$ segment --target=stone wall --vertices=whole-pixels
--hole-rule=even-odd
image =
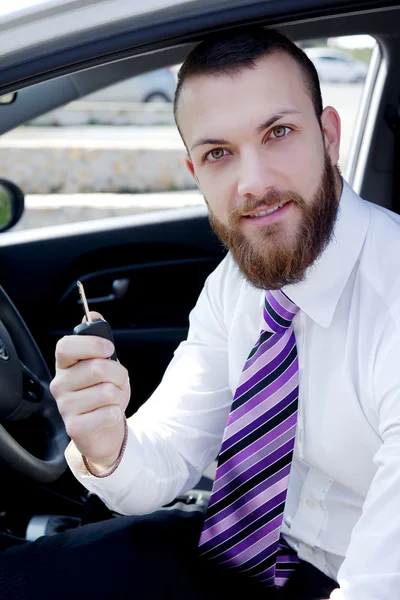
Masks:
[[[20,142],[19,146],[4,145],[4,139],[0,149],[0,177],[6,178],[16,183],[28,194],[60,194],[104,192],[124,193],[168,191],[195,189],[195,184],[185,165],[185,154],[182,149],[170,148],[150,149],[132,148],[128,145],[97,143],[94,147],[82,142],[79,147],[46,143],[43,139],[40,146]]]
[[[115,193],[131,193],[188,190],[195,189],[195,184],[185,165],[186,152],[173,121],[171,105],[130,105],[124,108],[114,103],[87,106],[81,102],[47,114],[31,122],[29,126],[19,128],[0,138],[0,177],[7,178],[16,183],[28,194],[62,194],[106,192]]]

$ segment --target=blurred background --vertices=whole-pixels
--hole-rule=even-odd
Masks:
[[[109,87],[40,117],[5,135],[0,138],[0,175],[18,184],[26,194],[26,212],[15,229],[26,229],[148,211],[195,205],[204,202],[185,166],[185,149],[174,124],[172,105],[180,64],[141,75]],[[298,43],[312,60],[320,77],[324,105],[332,105],[338,110],[342,121],[342,144],[339,164],[345,176],[349,148],[366,75],[375,40],[368,36],[350,36],[352,37],[305,40]]]

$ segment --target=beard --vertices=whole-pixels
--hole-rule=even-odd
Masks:
[[[249,200],[239,209],[233,210],[227,226],[220,222],[211,210],[209,210],[209,222],[222,243],[231,253],[241,273],[252,286],[264,290],[276,290],[290,284],[299,283],[305,279],[307,270],[319,257],[331,240],[339,208],[338,195],[336,187],[335,173],[338,169],[332,166],[326,152],[325,155],[325,165],[319,186],[311,201],[307,201],[300,195],[291,191],[284,192],[272,191],[260,200]],[[301,210],[301,219],[296,232],[285,233],[281,222],[275,222],[265,226],[255,235],[253,240],[248,239],[238,230],[244,213],[292,201]]]

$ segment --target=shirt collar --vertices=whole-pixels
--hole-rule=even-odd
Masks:
[[[305,280],[297,284],[284,286],[283,290],[292,301],[313,320],[323,327],[329,327],[341,294],[356,263],[361,252],[370,222],[370,209],[365,201],[361,199],[343,179],[343,188],[339,205],[339,211],[332,239],[318,260],[310,267]]]

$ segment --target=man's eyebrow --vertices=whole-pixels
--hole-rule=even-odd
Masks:
[[[292,108],[288,109],[284,109],[275,114],[268,119],[257,128],[257,133],[261,133],[266,129],[267,129],[277,121],[284,117],[284,116],[292,114],[299,114],[300,112],[299,110]]]
[[[195,142],[190,148],[191,152],[195,147],[202,145],[225,145],[229,143],[229,142],[223,139],[207,138],[201,138]]]
[[[301,112],[299,110],[290,108],[291,109],[284,109],[275,114],[268,119],[259,126],[256,130],[257,133],[261,133],[266,129],[267,129],[274,123],[283,117],[290,114],[298,114]],[[225,145],[230,143],[224,139],[214,138],[200,138],[190,147],[191,152],[195,147],[205,145]]]

